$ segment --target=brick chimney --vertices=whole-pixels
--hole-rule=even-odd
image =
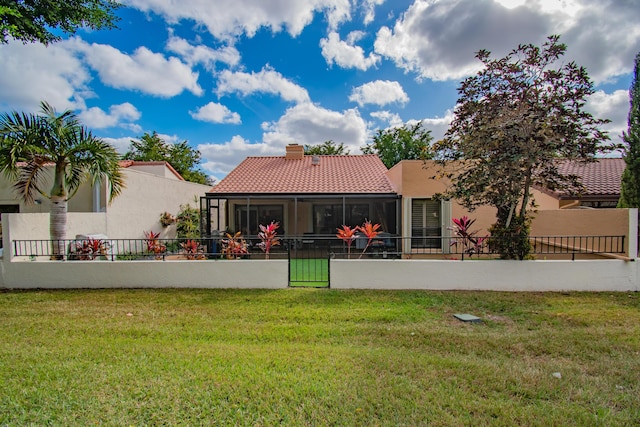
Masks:
[[[286,146],[286,152],[285,159],[290,160],[296,160],[303,159],[304,157],[304,148],[302,145],[294,144],[290,144]]]

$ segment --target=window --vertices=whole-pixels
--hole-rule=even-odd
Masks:
[[[259,230],[258,224],[267,225],[274,221],[278,222],[280,226],[277,231],[280,236],[285,235],[283,216],[283,205],[257,205],[249,207],[249,213],[247,218],[247,206],[236,205],[235,210],[235,219],[236,231],[241,231],[245,236],[258,234]],[[247,219],[249,222],[249,227],[247,227]]]
[[[413,199],[411,207],[411,247],[416,248],[441,248],[442,245],[441,240],[442,233],[441,222],[441,206],[440,202],[429,199]]]
[[[582,201],[580,204],[581,207],[598,208],[616,208],[618,203],[618,201]]]
[[[369,204],[348,204],[344,205],[344,213],[345,218],[343,219],[343,204],[321,204],[313,206],[313,230],[314,234],[335,234],[338,228],[342,227],[342,225],[346,225],[353,227],[363,224],[365,220],[369,219]]]

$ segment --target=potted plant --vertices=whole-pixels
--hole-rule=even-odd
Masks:
[[[171,214],[168,212],[163,212],[160,216],[160,222],[163,228],[165,228],[176,222],[176,218]]]

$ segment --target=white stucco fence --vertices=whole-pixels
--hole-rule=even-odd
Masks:
[[[447,290],[538,291],[640,291],[640,270],[638,261],[610,260],[585,260],[571,261],[543,260],[537,261],[413,260],[343,260],[335,259],[330,261],[330,287],[336,289],[400,289]],[[52,261],[46,260],[30,261],[13,257],[11,239],[46,239],[48,235],[48,214],[11,214],[3,217],[4,227],[4,255],[0,260],[0,288],[168,288],[257,288],[278,289],[288,287],[288,260],[213,260],[193,261],[181,260],[159,261],[154,260],[136,261]],[[112,215],[86,214],[68,214],[73,220],[67,234],[73,236],[77,233],[109,233]],[[632,253],[636,253],[637,241],[633,237],[629,243]],[[121,237],[113,233],[109,237]]]
[[[288,260],[259,260],[189,261],[185,260],[165,261],[150,260],[146,261],[23,261],[5,262],[0,262],[1,270],[0,287],[23,289],[42,288],[46,289],[67,288],[265,288],[272,289],[288,287]]]
[[[539,261],[517,261],[495,260],[491,261],[413,260],[331,260],[331,287],[337,289],[458,290],[525,291],[639,291],[640,273],[637,262],[617,260]]]
[[[640,291],[640,273],[637,262],[617,260],[577,261],[464,261],[408,260],[331,260],[331,289],[441,290],[540,291]],[[253,288],[279,289],[288,287],[288,260],[188,261],[46,261],[3,261],[1,265],[0,288],[18,289],[111,288]]]

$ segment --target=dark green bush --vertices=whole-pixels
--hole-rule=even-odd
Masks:
[[[499,253],[501,259],[509,259],[522,260],[531,258],[532,247],[529,239],[530,229],[530,220],[528,217],[514,216],[511,221],[508,227],[505,225],[506,221],[498,220],[489,230],[491,235],[489,239],[488,244],[490,251],[495,253]]]

